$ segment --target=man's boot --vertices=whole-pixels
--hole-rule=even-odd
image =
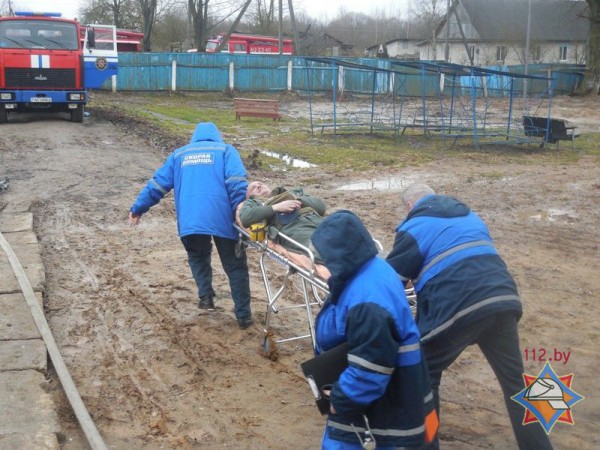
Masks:
[[[198,305],[198,308],[206,310],[213,310],[215,309],[214,300],[213,301],[214,296],[210,295],[208,295],[200,297]]]

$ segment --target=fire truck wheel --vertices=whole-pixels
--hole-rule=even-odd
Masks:
[[[81,123],[83,122],[84,112],[84,106],[83,104],[79,104],[78,103],[77,108],[70,110],[70,114],[71,120],[72,122]]]
[[[8,121],[8,113],[4,106],[0,106],[0,123],[7,123]]]

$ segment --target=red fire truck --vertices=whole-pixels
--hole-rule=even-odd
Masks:
[[[83,26],[74,20],[62,19],[60,13],[48,13],[18,12],[13,16],[0,17],[0,123],[7,122],[9,112],[61,111],[69,112],[71,120],[75,122],[82,122],[87,101],[86,89],[99,87],[110,77],[117,74],[118,67],[118,56],[116,44],[116,30],[114,26],[106,25],[93,25]],[[78,39],[83,29],[84,41]]]
[[[145,33],[127,30],[117,29],[117,48],[118,52],[142,52],[142,41]]]
[[[117,50],[119,53],[126,52],[142,52],[142,42],[144,35],[144,33],[129,30],[117,29],[116,32],[117,46]],[[80,38],[83,44],[85,39],[86,29],[85,27],[80,27]]]
[[[232,33],[230,37],[223,47],[221,51],[226,53],[245,54],[279,54],[279,38],[277,37]],[[209,53],[214,53],[223,39],[225,35],[219,34],[216,38],[208,40],[205,51]],[[293,40],[288,38],[283,38],[282,43],[283,47],[282,54],[286,55],[290,55],[294,54]]]

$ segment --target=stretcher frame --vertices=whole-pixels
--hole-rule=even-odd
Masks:
[[[327,281],[319,276],[313,253],[310,249],[281,232],[277,234],[278,239],[289,242],[296,248],[301,249],[304,254],[284,249],[288,253],[297,253],[308,258],[310,262],[310,267],[305,267],[294,261],[284,254],[278,252],[268,239],[261,241],[252,240],[248,231],[235,222],[234,227],[239,231],[239,244],[260,251],[259,265],[267,299],[267,305],[263,334],[261,338],[260,351],[262,355],[272,360],[276,360],[278,356],[277,344],[310,338],[313,350],[316,349],[316,342],[313,307],[321,307],[329,291]],[[284,310],[304,308],[306,313],[309,333],[290,336],[276,339],[271,326],[272,315]],[[277,303],[290,285],[291,279],[295,275],[300,278],[303,303],[279,307]],[[273,277],[268,273],[267,259],[273,260],[285,269],[282,282],[276,287]],[[416,296],[412,288],[407,288],[405,292],[414,316],[416,308]],[[380,251],[383,250],[380,242],[374,239],[375,243]]]

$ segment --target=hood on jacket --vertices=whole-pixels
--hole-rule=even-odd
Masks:
[[[214,123],[210,122],[204,122],[197,125],[190,141],[192,143],[202,141],[210,141],[223,143],[224,142],[218,129]]]
[[[470,212],[470,208],[460,201],[453,197],[441,195],[429,195],[419,200],[407,216],[406,220],[420,216],[445,218],[460,217],[468,215]]]
[[[350,280],[363,264],[378,254],[378,250],[371,236],[358,216],[350,211],[342,210],[334,213],[324,219],[315,231],[311,238],[312,242],[331,274],[329,282],[331,288],[332,300],[337,297],[348,280]]]

